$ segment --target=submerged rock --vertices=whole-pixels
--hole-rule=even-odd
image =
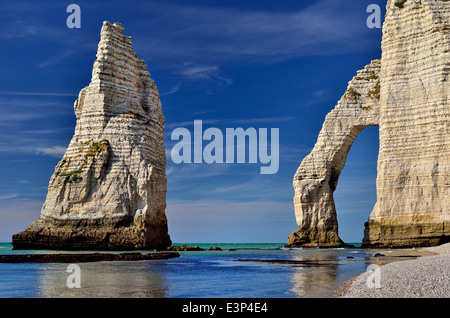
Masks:
[[[94,63],[91,83],[81,90],[74,106],[77,121],[74,135],[62,159],[57,165],[49,183],[47,196],[39,219],[31,223],[25,231],[13,235],[12,243],[15,249],[97,249],[101,250],[146,249],[160,249],[171,245],[165,212],[167,183],[165,171],[166,161],[164,142],[164,118],[157,88],[148,71],[145,62],[137,57],[131,45],[131,37],[124,35],[122,26],[117,23],[112,24],[105,21],[101,30],[101,38],[98,46],[97,59]]]
[[[172,251],[203,251],[204,249],[197,246],[180,245],[176,245],[174,246],[170,246],[165,250]]]

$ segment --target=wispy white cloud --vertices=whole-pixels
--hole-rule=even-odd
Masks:
[[[74,128],[69,125],[60,125],[62,119],[67,120],[70,118],[75,118],[73,111],[73,104],[65,98],[63,99],[57,97],[74,96],[71,94],[52,92],[12,91],[0,91],[0,112],[3,114],[0,117],[0,153],[9,154],[43,155],[57,158],[61,158],[66,147],[61,146],[61,135],[67,136]],[[57,117],[61,119],[57,122],[49,119]]]
[[[186,79],[193,80],[201,80],[216,81],[223,85],[232,85],[232,80],[223,75],[218,65],[194,65],[191,63],[184,63],[182,68],[180,70],[181,75]]]
[[[266,63],[285,60],[307,55],[326,55],[366,49],[364,31],[367,31],[363,24],[359,29],[357,23],[364,16],[347,1],[341,0],[321,0],[314,5],[298,11],[285,12],[246,10],[242,10],[234,8],[217,8],[202,6],[160,3],[149,3],[155,16],[153,18],[139,24],[142,30],[151,29],[152,34],[145,45],[139,45],[142,50],[148,51],[152,55],[166,58],[199,61],[207,62],[252,60]],[[215,69],[211,66],[207,69],[196,69],[200,71],[211,71]],[[166,21],[177,21],[177,24],[167,25]]]
[[[180,90],[181,86],[181,84],[179,81],[176,85],[171,88],[171,90],[166,92],[160,93],[160,96],[165,96],[170,95],[176,93]]]
[[[38,147],[34,150],[38,154],[48,155],[57,158],[62,158],[65,153],[66,149],[66,147],[62,146],[54,146],[50,147]]]
[[[0,153],[13,153],[15,154],[20,153],[24,154],[45,155],[50,156],[58,159],[62,158],[65,152],[66,147],[60,146],[50,146],[46,147],[37,145],[35,146],[30,145],[25,141],[23,141],[19,144],[14,146],[10,143],[6,144],[4,143],[0,143]]]
[[[11,91],[0,91],[0,95],[7,95],[26,96],[52,96],[56,97],[71,96],[77,97],[79,95],[76,93],[71,93],[51,92],[31,92]]]
[[[50,138],[43,138],[40,136],[36,136],[36,134],[28,134],[14,133],[14,134],[6,132],[7,133],[0,133],[0,153],[7,154],[16,154],[20,153],[22,154],[45,155],[57,158],[61,158],[65,151],[66,147],[59,145],[51,145],[55,143],[54,139]]]
[[[26,92],[2,91],[0,94],[0,110],[1,114],[0,119],[1,126],[0,131],[7,126],[10,126],[32,120],[48,118],[53,116],[68,115],[75,117],[73,110],[73,104],[71,101],[67,102],[67,100],[63,102],[57,97],[76,96],[72,94],[47,92]],[[31,129],[28,125],[27,129]],[[17,134],[18,130],[15,131]]]
[[[202,124],[204,127],[212,125],[222,126],[225,125],[230,125],[230,127],[238,128],[236,125],[249,125],[265,123],[275,126],[278,123],[295,120],[298,117],[292,116],[273,116],[269,117],[265,117],[245,118],[234,118],[210,119],[202,120]],[[200,120],[198,117],[190,121],[186,121],[170,123],[165,125],[166,129],[172,129],[180,127],[190,127],[194,125],[194,120]]]
[[[194,125],[194,120],[190,120],[192,121],[185,121],[170,123],[165,125],[165,128],[168,129],[174,129],[180,127],[189,127]],[[207,125],[216,125],[224,121],[222,120],[224,119],[210,119],[206,120],[202,120],[202,124]]]
[[[65,131],[73,131],[74,127],[64,127],[66,128],[56,129],[43,129],[37,130],[39,129],[33,130],[23,130],[19,132],[22,134],[42,135],[49,134],[60,134]]]
[[[90,50],[95,50],[96,43],[90,38],[86,37],[87,32],[69,32],[73,30],[66,27],[64,20],[48,19],[48,14],[52,14],[64,16],[67,4],[56,1],[50,1],[40,2],[38,6],[35,2],[19,1],[16,5],[10,4],[2,5],[2,9],[0,13],[0,20],[4,22],[0,26],[0,39],[5,43],[21,41],[25,43],[29,40],[38,40],[41,45],[47,46],[53,48],[48,53],[47,57],[42,57],[42,61],[36,63],[36,67],[41,68],[60,63],[73,55]]]
[[[11,122],[17,121],[21,121],[30,120],[38,118],[42,118],[43,116],[42,114],[32,113],[4,113],[0,118],[0,123],[11,124]]]
[[[15,198],[19,196],[18,194],[9,194],[1,195],[0,193],[0,200],[5,200]]]
[[[210,78],[219,71],[219,70],[218,66],[214,65],[212,66],[188,66],[182,70],[182,76],[183,74],[186,78],[193,79],[206,79]]]
[[[305,145],[303,146],[289,146],[282,144],[280,146],[280,161],[284,163],[288,162],[291,163],[295,163],[299,165],[305,156],[309,154],[312,150],[313,148]]]
[[[206,110],[195,111],[190,113],[190,116],[193,118],[200,118],[205,115],[208,114],[213,113],[219,110],[214,108],[210,108]]]
[[[51,30],[41,25],[36,24],[28,20],[17,19],[7,24],[3,24],[0,28],[0,33],[2,38],[7,39],[18,39],[30,36],[33,36],[43,32],[47,32],[51,31]]]
[[[294,116],[275,116],[271,117],[265,117],[242,119],[236,119],[232,121],[238,124],[251,124],[268,123],[275,124],[288,121],[291,121],[297,118]]]
[[[178,220],[189,219],[206,220],[204,219],[222,221],[235,219],[238,215],[241,220],[247,220],[258,219],[267,213],[284,212],[293,210],[293,206],[291,202],[265,201],[248,201],[240,202],[221,200],[204,200],[200,201],[178,200],[168,200],[167,205],[168,213],[176,216]]]
[[[171,181],[175,184],[182,179],[190,176],[193,178],[205,178],[218,176],[227,174],[227,172],[232,166],[228,164],[216,164],[212,165],[202,164],[182,164],[178,165],[172,164],[168,169],[167,174],[171,176]]]
[[[28,180],[23,179],[15,181],[16,183],[23,184],[28,184],[31,182]]]
[[[258,200],[264,201],[268,198],[287,198],[293,195],[293,190],[290,182],[277,178],[271,178],[266,175],[254,174],[246,181],[237,183],[232,181],[227,183],[219,184],[216,188],[211,190],[213,193],[225,195],[229,197],[251,200],[250,199],[257,201]]]
[[[293,194],[293,190],[291,182],[285,182],[285,180],[274,175],[261,175],[260,170],[261,164],[185,164],[175,165],[170,162],[170,156],[168,160],[167,172],[168,188],[172,194],[177,194],[177,198],[188,198],[200,200],[208,200],[208,198],[223,198],[229,200],[243,201],[248,200],[259,201],[257,200],[265,201],[269,198],[277,200],[282,198],[290,202]]]
[[[64,60],[66,60],[75,53],[73,50],[66,50],[64,51],[48,57],[48,58],[37,65],[39,68],[43,68],[49,65],[56,64]]]
[[[313,96],[317,97],[321,97],[326,95],[329,92],[326,90],[321,90],[313,92]]]

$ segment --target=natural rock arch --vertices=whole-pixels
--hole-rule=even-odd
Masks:
[[[313,246],[336,247],[347,245],[338,237],[338,226],[333,194],[336,188],[340,174],[344,167],[348,153],[354,140],[363,129],[368,126],[377,126],[379,122],[380,76],[380,60],[374,60],[356,75],[349,84],[348,88],[336,107],[327,115],[316,144],[310,154],[304,158],[294,177],[293,183],[295,191],[294,204],[298,230],[290,235],[288,241],[288,246]]]
[[[338,235],[336,214],[333,198],[333,193],[350,147],[359,132],[365,127],[371,125],[379,125],[379,151],[377,165],[377,201],[365,225],[362,247],[387,247],[426,246],[440,244],[450,240],[450,88],[449,82],[450,74],[450,30],[449,23],[450,6],[448,0],[388,0],[386,18],[383,26],[382,59],[371,63],[352,80],[344,96],[333,111],[328,114],[313,151],[303,160],[294,177],[295,196],[294,201],[298,230],[289,236],[288,246],[344,246]]]

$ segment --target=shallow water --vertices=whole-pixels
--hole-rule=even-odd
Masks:
[[[237,298],[282,298],[305,297],[330,297],[344,281],[365,271],[370,264],[373,251],[359,248],[325,249],[284,249],[282,243],[254,244],[210,244],[182,243],[190,245],[197,245],[207,249],[212,246],[220,246],[224,251],[210,251],[180,252],[181,257],[164,260],[124,262],[79,263],[81,274],[81,288],[68,288],[66,283],[71,273],[66,271],[69,264],[0,264],[0,297],[134,297],[200,298],[204,297]],[[10,243],[0,243],[0,254],[35,253],[67,253],[67,251],[14,251]],[[314,264],[293,263],[243,262],[237,259],[293,260],[300,261],[308,261]],[[227,251],[233,248],[237,251]]]

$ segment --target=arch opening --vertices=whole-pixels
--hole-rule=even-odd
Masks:
[[[333,194],[336,209],[339,237],[346,243],[354,245],[361,244],[364,233],[364,224],[367,220],[376,202],[376,190],[377,164],[379,145],[379,130],[378,126],[368,126],[357,136],[353,143],[347,156],[346,162],[339,178],[338,184]]]

